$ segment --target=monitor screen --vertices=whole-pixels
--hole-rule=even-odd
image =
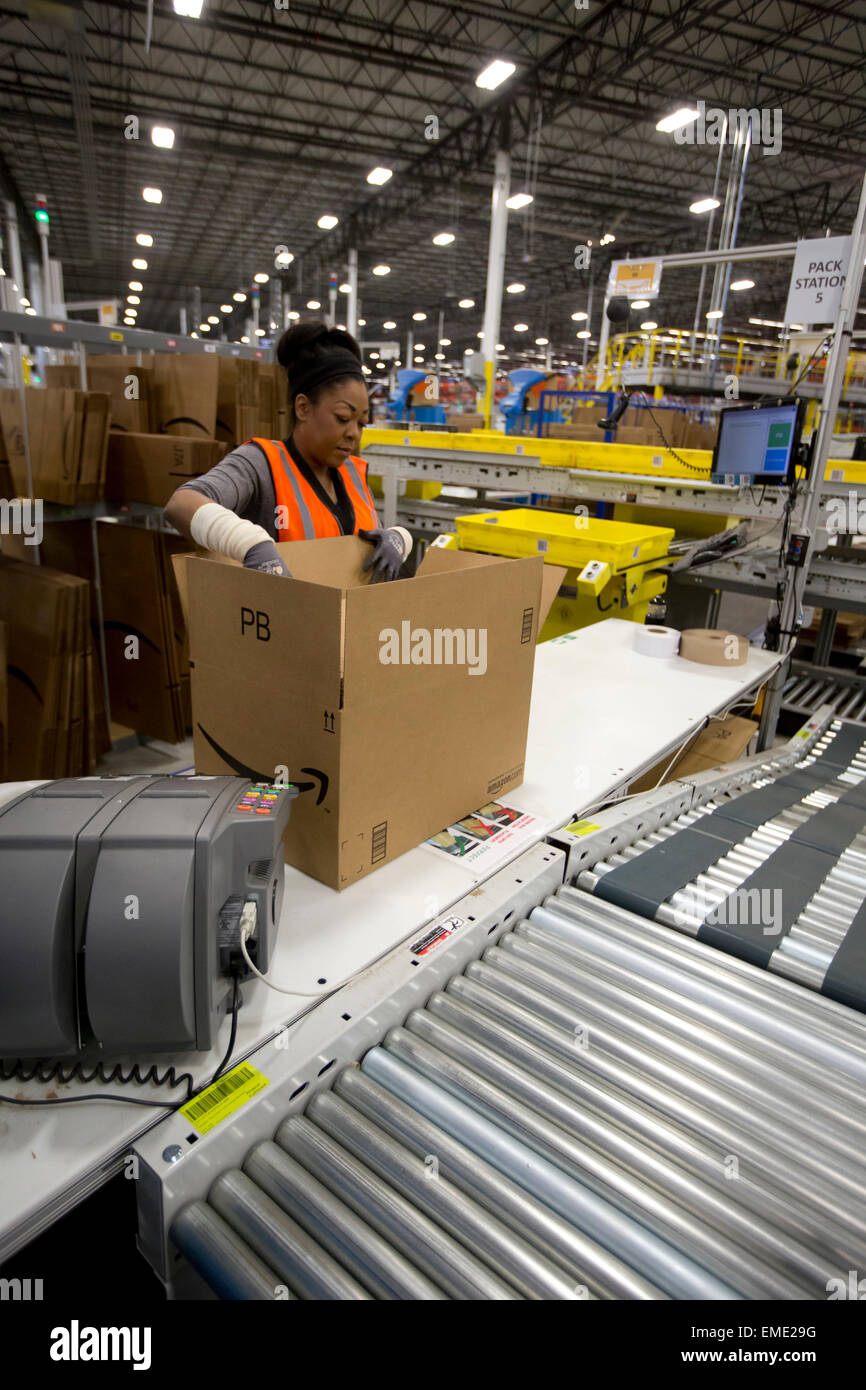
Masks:
[[[713,478],[719,480],[785,482],[789,474],[792,452],[799,439],[798,401],[763,407],[722,410],[712,468]]]

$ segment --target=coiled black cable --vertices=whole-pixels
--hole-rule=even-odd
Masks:
[[[180,1103],[190,1099],[194,1093],[194,1079],[190,1072],[178,1073],[172,1065],[161,1071],[156,1063],[143,1071],[137,1063],[125,1071],[120,1062],[109,1069],[104,1062],[98,1061],[91,1065],[83,1058],[68,1064],[60,1060],[40,1059],[0,1059],[0,1081],[11,1081],[67,1084],[74,1080],[87,1085],[96,1080],[105,1085],[141,1085],[164,1086],[172,1090],[185,1082],[187,1093]],[[148,1100],[105,1093],[88,1092],[79,1096],[60,1097],[53,1099],[24,1099],[0,1094],[0,1102],[21,1105],[50,1105],[72,1103],[81,1100],[105,1099],[149,1106],[160,1106],[168,1103],[158,1099]]]

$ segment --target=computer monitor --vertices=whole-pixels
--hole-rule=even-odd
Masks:
[[[713,456],[711,476],[713,482],[732,484],[771,483],[780,484],[793,480],[803,421],[803,401],[793,399],[770,405],[743,406],[723,409],[720,414],[718,434]]]

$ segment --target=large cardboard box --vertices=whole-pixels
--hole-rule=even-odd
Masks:
[[[110,432],[106,472],[106,500],[117,503],[138,502],[164,506],[177,487],[208,472],[226,454],[227,444],[192,436]]]
[[[514,560],[431,547],[414,578],[371,585],[361,567],[370,547],[355,536],[280,545],[294,576],[290,582],[211,557],[185,556],[175,561],[188,611],[195,765],[199,774],[237,774],[267,781],[283,775],[301,787],[283,842],[288,862],[339,891],[476,808],[522,782],[535,645],[543,618],[541,558]]]
[[[734,716],[721,719],[716,717],[686,745],[673,762],[667,756],[630,785],[629,792],[634,793],[646,791],[660,785],[731,763],[744,756],[749,743],[759,726],[751,719]]]

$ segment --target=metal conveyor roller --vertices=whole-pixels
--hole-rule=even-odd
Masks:
[[[244,1159],[212,1179],[206,1200],[191,1201],[174,1221],[171,1239],[221,1298],[430,1299],[824,1299],[829,1279],[866,1263],[864,1184],[866,1021],[848,1008],[575,888],[564,886],[453,978],[298,1112],[275,1124],[272,1139],[252,1144]]]

